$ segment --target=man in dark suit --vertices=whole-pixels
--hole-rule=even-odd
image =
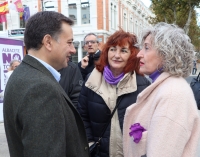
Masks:
[[[60,76],[57,70],[67,67],[70,55],[76,52],[73,43],[73,34],[71,26],[73,25],[73,21],[61,14],[56,12],[44,11],[46,12],[38,12],[29,19],[25,29],[24,38],[25,45],[28,53],[24,58],[22,62],[13,73],[8,82],[5,90],[4,105],[4,122],[10,155],[12,157],[89,157],[88,144],[83,123],[79,115],[65,92],[59,84]]]

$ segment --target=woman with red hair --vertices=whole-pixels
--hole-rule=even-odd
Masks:
[[[139,51],[138,47],[134,46],[137,44],[137,40],[136,36],[123,30],[119,30],[109,37],[107,41],[103,47],[101,55],[97,63],[96,62],[96,67],[89,76],[82,88],[79,98],[78,106],[78,110],[84,122],[85,127],[89,144],[90,145],[98,141],[101,136],[99,151],[99,157],[123,157],[122,136],[123,121],[125,112],[127,107],[136,102],[137,95],[150,84],[148,80],[141,74],[139,72],[139,59],[136,57]],[[117,103],[118,106],[111,119],[111,114],[115,107]]]

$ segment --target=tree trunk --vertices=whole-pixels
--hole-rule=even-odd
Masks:
[[[189,28],[191,20],[192,12],[194,8],[194,6],[193,8],[190,4],[190,8],[188,18],[186,23],[184,27],[185,33],[188,34],[189,32]]]
[[[166,16],[163,18],[165,19],[165,23],[168,23]]]
[[[174,16],[174,24],[176,24],[177,19],[176,10],[176,6],[173,10]]]

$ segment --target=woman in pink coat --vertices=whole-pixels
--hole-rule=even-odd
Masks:
[[[194,48],[190,41],[189,37],[185,34],[183,30],[175,25],[163,23],[159,23],[152,28],[146,31],[142,39],[142,48],[138,55],[136,56],[140,58],[140,72],[141,72],[149,76],[152,80],[152,84],[139,94],[136,103],[135,103],[127,108],[124,120],[123,133],[123,149],[125,157],[197,157],[197,148],[200,131],[200,119],[198,113],[197,107],[192,90],[184,78],[190,75],[192,68],[192,63],[194,55]]]

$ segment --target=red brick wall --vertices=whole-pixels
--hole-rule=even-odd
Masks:
[[[38,12],[42,11],[41,10],[41,0],[38,0]]]
[[[98,29],[103,29],[103,23],[104,25],[103,20],[103,4],[102,0],[97,0],[97,29],[100,30]]]
[[[61,13],[61,0],[58,0],[58,12]]]
[[[109,31],[109,4],[108,0],[105,0],[106,10],[106,30]]]

